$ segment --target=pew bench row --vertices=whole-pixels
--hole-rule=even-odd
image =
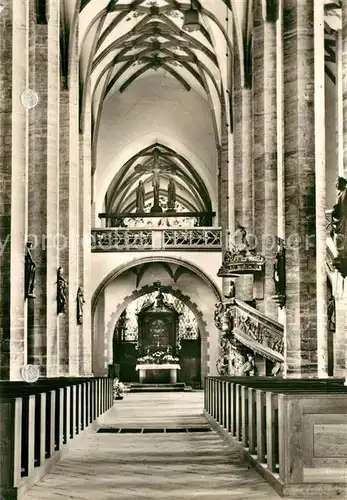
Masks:
[[[86,431],[92,428],[97,419],[113,405],[113,395],[112,380],[107,378],[92,378],[88,379],[65,381],[50,380],[41,381],[35,384],[2,384],[0,402],[0,440],[1,444],[0,479],[1,494],[4,499],[19,499],[23,493],[44,476],[59,459],[72,440],[76,439]]]
[[[331,392],[321,383],[310,382],[309,389],[302,384],[289,381],[278,384],[274,381],[263,384],[254,380],[211,377],[205,379],[205,415],[210,422],[226,439],[235,440],[242,445],[246,457],[275,489],[282,496],[291,496],[306,498],[324,496],[328,498],[343,498],[347,491],[347,391],[342,382],[333,384]]]

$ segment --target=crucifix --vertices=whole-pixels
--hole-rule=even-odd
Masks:
[[[163,165],[160,161],[160,153],[158,148],[154,148],[153,153],[153,160],[147,165],[143,165],[139,164],[135,166],[135,173],[141,173],[152,172],[152,178],[153,196],[154,200],[150,212],[155,213],[162,212],[162,207],[161,207],[159,198],[160,192],[160,173],[168,173],[172,174],[175,173],[176,169],[174,166],[167,165]]]

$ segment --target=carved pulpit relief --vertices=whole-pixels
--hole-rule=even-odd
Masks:
[[[234,241],[228,240],[228,247],[224,254],[222,265],[217,274],[220,277],[234,277],[241,274],[252,274],[264,271],[265,263],[265,257],[256,253],[255,247],[250,244],[246,228],[243,226],[239,226],[234,236]]]
[[[338,192],[337,201],[332,210],[332,230],[337,252],[337,258],[334,259],[333,264],[335,268],[339,271],[344,279],[347,275],[347,180],[343,177],[338,177],[336,187]]]
[[[247,353],[245,362],[242,366],[240,371],[240,375],[251,376],[255,376],[257,372],[255,361],[255,358],[253,353]]]
[[[284,363],[282,362],[276,361],[278,362],[275,362],[273,367],[271,371],[271,375],[275,377],[283,377],[284,371]]]

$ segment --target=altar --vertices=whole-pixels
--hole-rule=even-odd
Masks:
[[[181,369],[179,364],[169,364],[171,363],[163,364],[159,364],[155,363],[153,364],[137,364],[136,369],[139,373],[139,382],[142,383],[151,382],[153,378],[152,376],[150,380],[148,380],[148,371],[152,375],[156,376],[156,372],[165,371],[169,371],[170,381],[171,385],[177,383],[177,371]]]

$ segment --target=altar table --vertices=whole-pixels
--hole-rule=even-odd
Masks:
[[[174,385],[177,381],[177,370],[181,369],[179,364],[166,364],[140,364],[136,365],[136,370],[139,371],[139,382],[144,384],[146,377],[147,371],[164,370],[170,370],[170,382]]]

